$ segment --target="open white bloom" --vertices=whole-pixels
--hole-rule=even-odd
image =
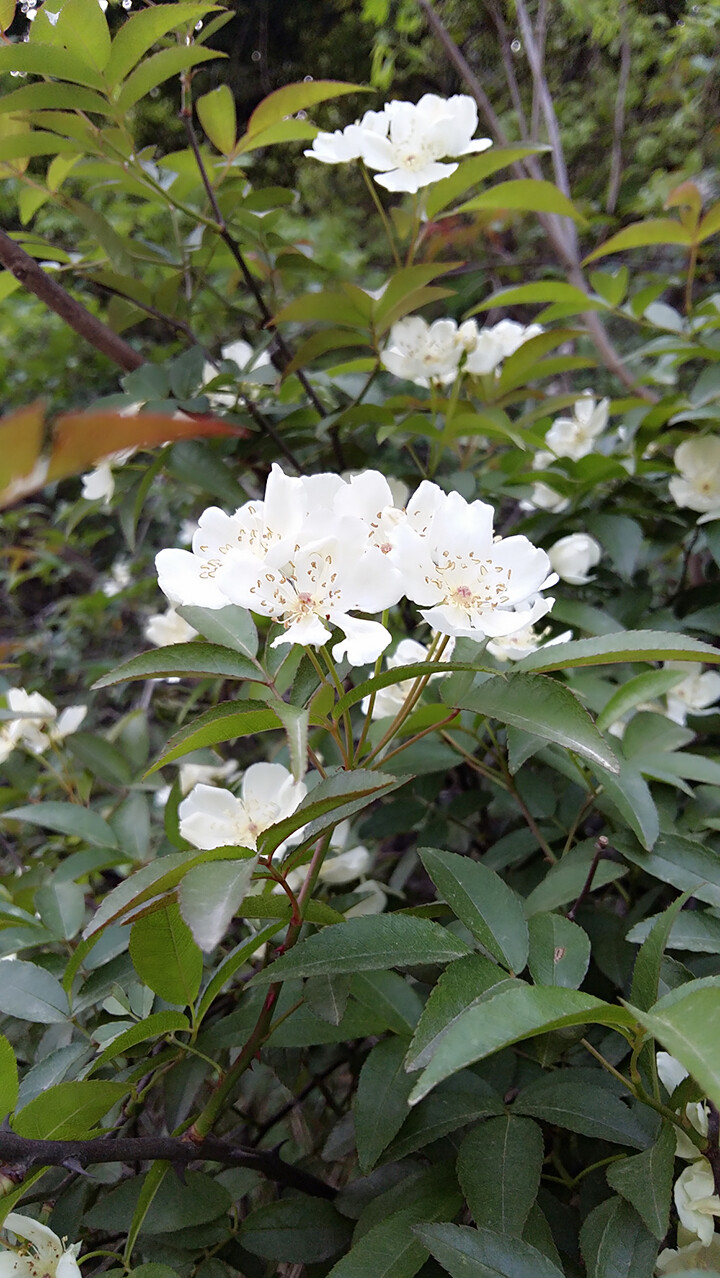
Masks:
[[[520,502],[520,509],[531,511],[537,509],[545,510],[551,513],[562,513],[570,504],[569,498],[564,497],[542,480],[533,485],[530,497]],[[548,450],[541,450],[533,457],[532,470],[544,470],[554,462],[556,456]]]
[[[355,894],[361,894],[362,899],[345,911],[345,918],[359,917],[383,912],[387,903],[387,894],[382,884],[374,880],[366,880],[355,889]]]
[[[368,111],[357,124],[348,126],[342,131],[318,134],[306,155],[326,163],[342,163],[361,157],[368,167],[377,171],[376,181],[388,190],[413,193],[453,173],[458,164],[439,163],[443,158],[460,156],[484,151],[492,144],[490,138],[472,139],[477,123],[477,105],[468,95],[458,95],[445,99],[433,94],[425,94],[417,104],[395,100],[385,104],[382,112]]]
[[[101,500],[107,505],[114,494],[115,484],[113,473],[113,467],[125,464],[137,450],[134,446],[106,456],[93,470],[82,476],[82,495],[86,500],[93,501]],[[130,405],[130,407],[120,412],[119,416],[136,416],[141,405]]]
[[[563,581],[575,585],[584,585],[594,579],[588,573],[600,562],[602,551],[598,542],[588,534],[574,533],[560,539],[547,552],[553,569]]]
[[[532,625],[528,625],[515,633],[501,638],[489,640],[486,649],[499,661],[516,661],[532,654],[540,649],[567,642],[572,639],[572,631],[568,630],[553,638],[547,639],[548,629],[538,632]]]
[[[234,796],[229,790],[201,784],[196,785],[178,807],[180,835],[194,846],[204,850],[227,846],[240,846],[256,850],[258,835],[293,813],[307,793],[304,783],[294,781],[290,772],[280,764],[256,763],[249,767],[242,778],[241,797]]]
[[[154,614],[148,617],[144,629],[144,636],[148,641],[157,646],[164,646],[181,643],[189,642],[197,636],[198,632],[183,619],[173,608],[168,608],[165,613]]]
[[[382,365],[394,375],[426,388],[432,383],[446,385],[453,381],[457,374],[461,358],[473,345],[477,336],[477,327],[472,319],[459,326],[453,319],[439,319],[429,325],[422,317],[413,315],[399,320],[391,327],[388,345],[382,353]]]
[[[109,574],[102,585],[102,592],[108,598],[112,598],[127,588],[131,582],[131,575],[129,561],[122,559],[118,559],[112,566]]]
[[[239,764],[234,760],[228,760],[222,763],[212,764],[190,763],[181,764],[179,770],[180,791],[183,796],[187,794],[198,784],[202,783],[208,785],[221,780],[229,781],[235,778],[239,771]]]
[[[688,1077],[688,1073],[678,1060],[668,1053],[660,1051],[655,1055],[658,1075],[669,1095]],[[685,1107],[685,1116],[693,1128],[702,1136],[708,1138],[708,1110],[705,1102],[688,1102]],[[676,1127],[676,1156],[694,1162],[702,1157],[701,1152],[689,1137]]]
[[[87,709],[84,705],[66,708],[59,716],[56,707],[38,692],[31,694],[21,688],[11,688],[6,695],[7,710],[19,717],[5,720],[0,724],[0,762],[4,761],[16,747],[22,747],[35,754],[42,754],[52,744],[60,744],[64,738],[77,730],[86,715]]]
[[[539,325],[535,324],[524,326],[515,321],[506,319],[493,326],[487,326],[478,332],[476,345],[469,351],[465,366],[467,372],[477,375],[483,375],[495,371],[503,360],[516,352],[524,343],[541,334],[545,330]]]
[[[667,709],[667,717],[683,727],[686,723],[688,714],[699,715],[711,714],[715,712],[715,704],[720,698],[720,674],[716,671],[702,671],[702,663],[671,662],[664,662],[663,668],[686,671],[688,676],[666,693]]]
[[[232,361],[237,367],[240,374],[252,372],[261,367],[271,363],[269,352],[265,350],[255,355],[250,344],[241,338],[220,348],[222,359]],[[233,408],[237,402],[238,394],[227,390],[215,390],[208,393],[208,398],[212,406]],[[218,370],[213,364],[208,361],[204,365],[202,379],[204,384],[210,382],[219,375]],[[242,383],[242,375],[238,380]]]
[[[6,1217],[2,1228],[31,1245],[27,1248],[22,1248],[21,1253],[4,1251],[0,1255],[0,1278],[81,1278],[81,1272],[76,1259],[81,1247],[79,1243],[68,1246],[48,1227],[33,1219],[11,1211]]]
[[[556,582],[547,554],[521,535],[495,540],[493,536],[494,508],[480,501],[469,503],[458,493],[445,494],[437,485],[424,480],[407,506],[407,522],[397,530],[397,558],[402,565],[407,596],[420,605],[424,621],[443,634],[479,639],[509,635],[540,619],[551,609],[554,600],[540,597],[540,591]]]
[[[669,482],[670,495],[678,506],[687,507],[702,514],[697,523],[703,523],[720,517],[720,435],[688,439],[680,444],[674,453],[674,463],[680,474],[671,478]]]
[[[688,1166],[679,1176],[674,1187],[674,1198],[679,1218],[683,1226],[707,1248],[712,1243],[714,1232],[714,1218],[720,1215],[720,1197],[716,1194],[712,1169],[707,1159],[701,1158]]]
[[[597,405],[590,392],[585,392],[581,398],[574,403],[572,417],[560,417],[555,420],[546,435],[545,440],[548,447],[556,457],[566,457],[577,461],[592,452],[597,438],[607,427],[609,408],[609,399],[603,399]]]
[[[707,1248],[700,1240],[680,1246],[676,1249],[666,1248],[657,1256],[655,1273],[659,1278],[665,1278],[665,1275],[680,1275],[698,1270],[716,1275],[720,1274],[720,1237],[715,1234]]]

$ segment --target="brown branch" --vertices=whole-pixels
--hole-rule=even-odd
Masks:
[[[622,144],[625,121],[625,107],[631,67],[631,44],[626,0],[620,0],[621,44],[621,60],[614,114],[611,161],[606,208],[607,214],[614,214],[619,194],[622,177]]]
[[[82,337],[126,372],[134,371],[146,362],[144,357],[76,300],[43,270],[37,261],[0,229],[0,264],[12,274],[24,288],[33,293]]]
[[[26,1169],[35,1166],[63,1166],[73,1170],[82,1170],[87,1166],[102,1163],[162,1160],[183,1166],[199,1161],[214,1162],[255,1170],[271,1180],[315,1197],[334,1198],[336,1191],[323,1181],[280,1158],[274,1150],[261,1150],[232,1145],[210,1135],[201,1141],[171,1137],[101,1137],[83,1140],[44,1140],[27,1138],[6,1130],[0,1132],[0,1161]]]
[[[596,849],[584,884],[579,895],[570,909],[567,913],[567,918],[573,922],[578,909],[590,892],[599,863],[603,856],[608,846],[608,837],[600,835],[597,840],[595,847]]]

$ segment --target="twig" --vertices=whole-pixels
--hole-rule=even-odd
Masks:
[[[539,0],[538,13],[535,30],[540,63],[544,68],[548,17],[547,0]],[[531,138],[533,142],[538,141],[541,106],[538,94],[534,85],[531,115]]]
[[[720,1113],[712,1101],[706,1100],[708,1120],[708,1144],[704,1152],[707,1159],[712,1169],[716,1194],[720,1194]]]
[[[491,15],[497,31],[506,78],[518,121],[520,132],[523,139],[528,138],[528,127],[513,63],[510,37],[500,7],[495,0],[485,0],[485,6]],[[535,128],[533,124],[532,142],[537,141]]]
[[[570,921],[574,921],[577,910],[583,902],[591,890],[594,879],[600,860],[608,846],[608,840],[606,836],[599,836],[596,842],[596,850],[592,861],[584,884],[579,895],[571,908],[567,913],[567,917]]]
[[[146,363],[145,358],[75,299],[42,269],[38,262],[0,229],[0,264],[6,269],[29,291],[33,293],[82,337],[126,372],[134,371]]]
[[[620,0],[621,50],[621,58],[613,125],[613,137],[610,172],[606,205],[606,213],[614,214],[619,194],[622,176],[622,144],[625,121],[625,107],[631,67],[631,48],[630,33],[627,18],[627,0]]]
[[[35,1166],[66,1166],[73,1170],[100,1163],[164,1160],[181,1166],[202,1160],[253,1169],[275,1182],[316,1197],[333,1198],[336,1192],[333,1188],[309,1173],[286,1162],[273,1150],[260,1150],[229,1144],[213,1136],[198,1140],[181,1137],[101,1137],[83,1140],[46,1140],[26,1138],[9,1131],[0,1131],[0,1160],[27,1168]]]

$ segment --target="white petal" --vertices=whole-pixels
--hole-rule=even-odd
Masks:
[[[157,555],[155,561],[160,588],[169,600],[175,605],[189,605],[217,609],[226,606],[229,600],[221,591],[198,556],[180,549],[163,549]]]
[[[249,841],[247,817],[243,803],[228,790],[200,784],[180,803],[178,810],[180,835],[194,846],[204,850],[226,846],[247,846],[255,849],[255,841]]]
[[[357,618],[346,615],[342,617],[333,617],[334,622],[345,632],[345,639],[333,646],[332,653],[336,661],[340,661],[346,656],[350,666],[360,666],[373,663],[392,641],[391,633],[380,623]]]
[[[373,859],[368,849],[360,845],[325,860],[318,875],[323,882],[333,885],[341,885],[362,877],[370,867]]]
[[[35,1246],[42,1260],[51,1259],[54,1264],[59,1260],[63,1253],[63,1248],[59,1238],[49,1227],[33,1219],[11,1211],[6,1217],[2,1227]]]

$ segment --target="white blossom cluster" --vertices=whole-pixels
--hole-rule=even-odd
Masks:
[[[12,717],[0,721],[0,762],[4,761],[15,748],[23,748],[37,755],[44,753],[52,744],[60,744],[64,738],[77,730],[85,717],[88,708],[84,705],[66,708],[59,715],[56,707],[39,692],[29,693],[24,688],[10,688],[6,695],[7,711]]]
[[[172,604],[218,609],[233,603],[278,622],[284,629],[272,644],[326,645],[334,628],[345,636],[332,649],[334,658],[356,666],[374,662],[392,639],[383,622],[355,614],[381,614],[405,596],[419,606],[424,620],[443,635],[476,639],[504,637],[536,622],[550,610],[554,601],[540,593],[556,581],[547,554],[522,536],[493,537],[494,509],[424,480],[403,509],[395,505],[387,479],[372,469],[346,479],[332,474],[293,478],[273,465],[263,500],[247,502],[231,516],[214,506],[202,513],[191,551],[164,548],[156,557],[159,585]]]
[[[413,315],[399,320],[391,327],[388,344],[381,356],[383,366],[394,375],[423,387],[448,385],[455,380],[461,370],[475,376],[498,372],[502,361],[512,355],[525,343],[543,332],[542,327],[536,324],[525,326],[507,319],[481,329],[472,318],[458,325],[453,319],[439,319],[429,324],[421,317]]]
[[[545,436],[546,448],[538,452],[533,459],[533,470],[543,471],[557,459],[567,458],[577,462],[594,451],[597,441],[607,427],[609,412],[609,399],[603,399],[597,405],[591,392],[586,390],[573,406],[572,416],[556,418]],[[522,504],[524,509],[543,509],[557,514],[567,509],[570,502],[544,481],[540,481],[533,486],[530,498]]]
[[[390,191],[413,193],[450,175],[457,169],[457,163],[440,163],[444,159],[482,152],[492,145],[489,138],[472,138],[478,123],[476,102],[465,94],[445,99],[433,94],[425,94],[417,104],[396,100],[385,104],[381,112],[367,111],[359,121],[333,133],[318,133],[306,155],[327,164],[342,163],[361,159],[368,168],[376,171],[375,181]]]
[[[680,1224],[678,1234],[679,1249],[666,1249],[658,1256],[657,1267],[658,1274],[680,1273],[689,1267],[706,1268],[704,1261],[712,1255],[707,1249],[713,1249],[715,1264],[720,1253],[720,1240],[715,1233],[715,1218],[720,1216],[720,1198],[716,1191],[711,1165],[694,1143],[681,1132],[677,1132],[676,1156],[689,1164],[679,1175],[674,1186],[674,1199]],[[670,1096],[688,1075],[683,1066],[667,1052],[658,1052],[657,1057],[657,1068],[660,1079]],[[685,1107],[685,1117],[693,1129],[704,1138],[708,1136],[708,1111],[705,1102],[690,1102]]]

